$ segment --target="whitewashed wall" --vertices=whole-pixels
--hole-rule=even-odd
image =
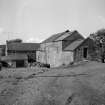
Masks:
[[[45,52],[39,51],[37,51],[36,54],[36,61],[42,63],[46,63],[46,61]]]
[[[63,64],[66,65],[70,64],[70,62],[73,62],[73,52],[67,51],[62,51],[62,41],[58,41],[60,42],[53,42],[49,43],[41,44],[41,50],[43,50],[43,52],[41,51],[37,51],[36,55],[37,53],[37,60],[38,62],[50,64],[51,67],[57,67],[63,65]]]
[[[62,62],[61,63],[65,65],[67,65],[74,61],[73,54],[73,52],[71,51],[66,51],[68,52],[65,51],[63,52],[62,52],[61,56],[61,60]]]

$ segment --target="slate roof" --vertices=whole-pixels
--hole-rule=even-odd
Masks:
[[[7,61],[20,60],[27,60],[28,58],[26,54],[13,54],[15,55],[2,56],[1,59],[3,61]]]
[[[78,31],[75,30],[73,31],[66,30],[66,31],[56,34],[53,35],[48,38],[41,43],[47,43],[57,41],[61,41],[68,37],[69,36],[75,33],[75,32],[79,34],[80,35],[78,32]],[[81,39],[83,36],[81,34]],[[83,39],[84,39],[85,38],[83,38]]]
[[[56,41],[62,41],[63,40],[67,37],[73,34],[74,32],[75,31],[69,32],[71,31],[64,33],[64,34],[55,40]]]
[[[93,43],[92,47],[93,45],[94,47],[95,42],[94,41],[91,37],[87,37],[84,41],[83,39],[83,42],[78,45],[75,49],[76,49],[81,46],[81,45],[87,41],[90,41],[88,42],[92,41]]]
[[[6,47],[6,45],[0,45],[0,49],[1,48],[5,49]]]
[[[9,50],[22,51],[33,51],[37,50],[40,46],[40,44],[38,43],[10,43],[12,44],[7,44],[8,51]]]
[[[53,35],[48,38],[41,43],[47,43],[55,41],[58,41],[56,40],[67,33],[71,33],[69,30],[66,30],[66,31],[56,34]],[[67,34],[67,35],[68,35],[69,34]]]
[[[77,40],[73,42],[64,49],[66,51],[73,51],[85,40]]]

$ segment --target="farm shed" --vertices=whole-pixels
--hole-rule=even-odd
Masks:
[[[35,62],[36,60],[36,53],[37,49],[41,46],[40,45],[39,43],[17,43],[13,42],[11,43],[7,43],[7,55],[21,54],[26,54],[28,57],[28,62]]]
[[[3,61],[7,62],[10,66],[15,68],[20,67],[26,67],[28,63],[28,59],[27,55],[17,54],[19,55],[15,54],[17,55],[11,55],[3,56],[1,59],[1,61]]]
[[[79,32],[75,30],[76,31],[72,31],[66,30],[66,31],[56,34],[52,35],[52,36],[45,40],[40,44],[40,48],[37,52],[37,62],[43,63],[46,64],[50,64],[51,67],[57,67],[63,65],[67,65],[74,61],[74,56],[73,51],[67,50],[65,48],[73,43],[78,40],[84,40],[84,38]]]
[[[0,45],[0,56],[5,56],[5,53],[6,45]]]
[[[74,61],[76,62],[86,60],[97,60],[98,56],[96,52],[95,45],[94,41],[89,37],[87,38],[78,45],[74,50]]]

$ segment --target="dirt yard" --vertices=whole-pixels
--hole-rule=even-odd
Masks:
[[[39,68],[30,68],[12,69],[3,69],[0,73],[0,105],[105,105],[105,64],[94,62],[85,62],[87,63],[78,64],[74,66],[70,67],[58,68],[53,69]]]

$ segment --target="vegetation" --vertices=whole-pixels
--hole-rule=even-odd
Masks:
[[[93,34],[90,35],[90,37],[92,37],[96,44],[96,47],[98,51],[98,55],[100,56],[102,62],[104,63],[105,61],[105,29],[101,29],[99,30]]]

